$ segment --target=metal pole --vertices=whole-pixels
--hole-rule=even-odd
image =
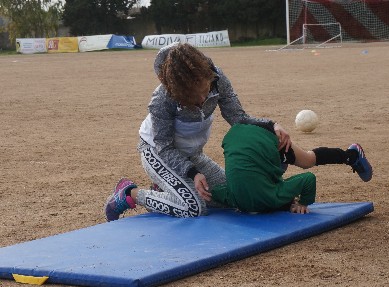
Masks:
[[[287,39],[287,43],[289,46],[290,42],[290,31],[289,14],[289,0],[285,0],[286,14],[286,23]]]

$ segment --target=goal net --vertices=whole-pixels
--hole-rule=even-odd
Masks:
[[[328,44],[341,43],[345,41],[363,42],[370,41],[389,41],[389,0],[286,0],[287,8],[288,45],[293,44],[298,44],[303,45],[313,43],[324,46]]]

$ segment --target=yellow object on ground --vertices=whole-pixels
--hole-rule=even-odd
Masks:
[[[28,276],[16,274],[12,274],[15,281],[19,283],[24,283],[38,285],[43,285],[45,282],[49,277],[45,276],[41,277]]]

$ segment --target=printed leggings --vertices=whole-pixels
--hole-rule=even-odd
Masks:
[[[155,182],[163,192],[149,189],[140,189],[137,198],[137,203],[143,206],[149,211],[162,213],[178,217],[195,217],[207,214],[207,205],[210,206],[220,207],[220,204],[215,202],[207,203],[201,198],[195,188],[193,180],[187,177],[182,177],[178,175],[166,165],[160,157],[156,153],[152,147],[144,142],[137,147],[141,155],[141,161],[144,169],[154,184]],[[211,191],[214,186],[226,183],[225,171],[216,163],[203,153],[189,158],[194,164],[199,172],[201,172],[206,178]]]

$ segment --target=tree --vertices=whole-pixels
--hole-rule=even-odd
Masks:
[[[194,27],[198,26],[200,13],[199,13],[202,9],[203,4],[207,1],[204,0],[151,0],[150,10],[157,29],[158,33],[162,33],[163,28],[174,33],[191,33],[196,32]]]
[[[14,42],[17,37],[24,38],[31,37],[35,38],[56,36],[61,15],[61,5],[59,2],[55,3],[51,3],[51,0],[0,0],[0,14],[4,16],[8,20],[5,29],[9,34],[9,38],[11,42]]]
[[[112,34],[121,33],[126,33],[127,19],[129,11],[138,1],[136,0],[66,0],[63,15],[64,24],[70,28],[70,33],[74,35]]]
[[[263,37],[273,37],[278,36],[280,30],[284,30],[285,22],[285,0],[188,0],[151,0],[149,8],[151,16],[155,23],[158,34],[167,33],[194,33],[225,29],[229,27],[239,27],[240,31],[253,31],[257,34],[254,37],[258,38]]]

